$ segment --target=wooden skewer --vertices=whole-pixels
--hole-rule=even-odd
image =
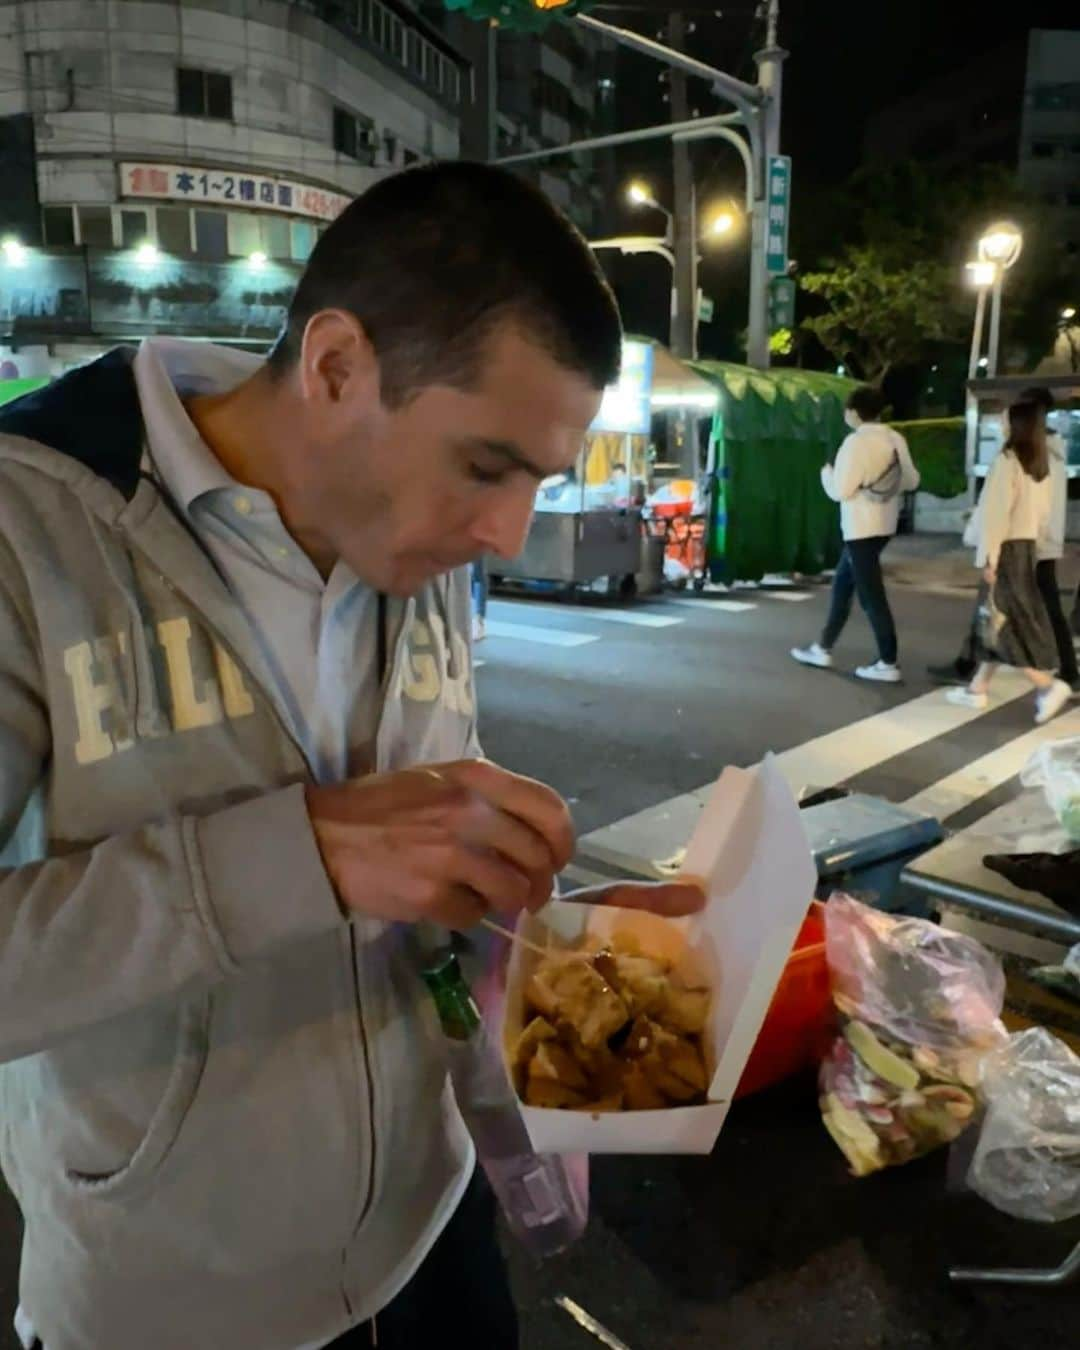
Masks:
[[[480,921],[481,925],[500,935],[509,941],[517,944],[543,957],[550,956],[549,950],[513,931],[506,928],[490,918],[482,918]]]

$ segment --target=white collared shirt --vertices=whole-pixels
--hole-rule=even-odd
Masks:
[[[226,392],[256,372],[262,358],[237,350],[167,338],[149,338],[142,342],[134,363],[151,470],[203,543],[254,628],[316,782],[335,782],[370,770],[381,701],[377,668],[378,596],[339,560],[326,581],[286,529],[270,495],[234,481],[204,442],[186,412],[181,399],[197,394]]]

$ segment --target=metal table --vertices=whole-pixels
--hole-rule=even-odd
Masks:
[[[1074,916],[1035,892],[1023,891],[982,865],[982,858],[989,854],[1036,851],[1060,852],[1075,846],[1060,829],[1040,789],[1026,792],[916,859],[902,872],[902,885],[931,900],[946,914],[972,921],[962,926],[992,946],[1042,960],[1054,960],[1064,948],[1080,943],[1080,916]]]

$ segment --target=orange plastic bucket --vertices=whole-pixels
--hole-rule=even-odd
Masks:
[[[828,1046],[832,1024],[832,1007],[825,945],[824,904],[814,901],[800,931],[737,1089],[736,1098],[760,1091],[818,1063]]]

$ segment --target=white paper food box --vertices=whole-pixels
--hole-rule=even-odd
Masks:
[[[754,769],[727,768],[714,788],[688,846],[683,872],[706,880],[708,901],[705,911],[692,919],[667,920],[642,912],[554,901],[536,916],[523,915],[517,928],[521,935],[544,947],[575,946],[587,933],[605,941],[615,932],[637,934],[645,952],[671,958],[692,983],[706,984],[713,992],[708,1025],[703,1040],[707,1063],[714,1069],[705,1105],[599,1114],[522,1106],[522,1114],[537,1152],[643,1153],[708,1153],[713,1147],[814,893],[816,871],[796,802],[770,757]],[[524,989],[540,956],[515,943],[508,970],[503,1038],[508,1065],[525,1017]]]

